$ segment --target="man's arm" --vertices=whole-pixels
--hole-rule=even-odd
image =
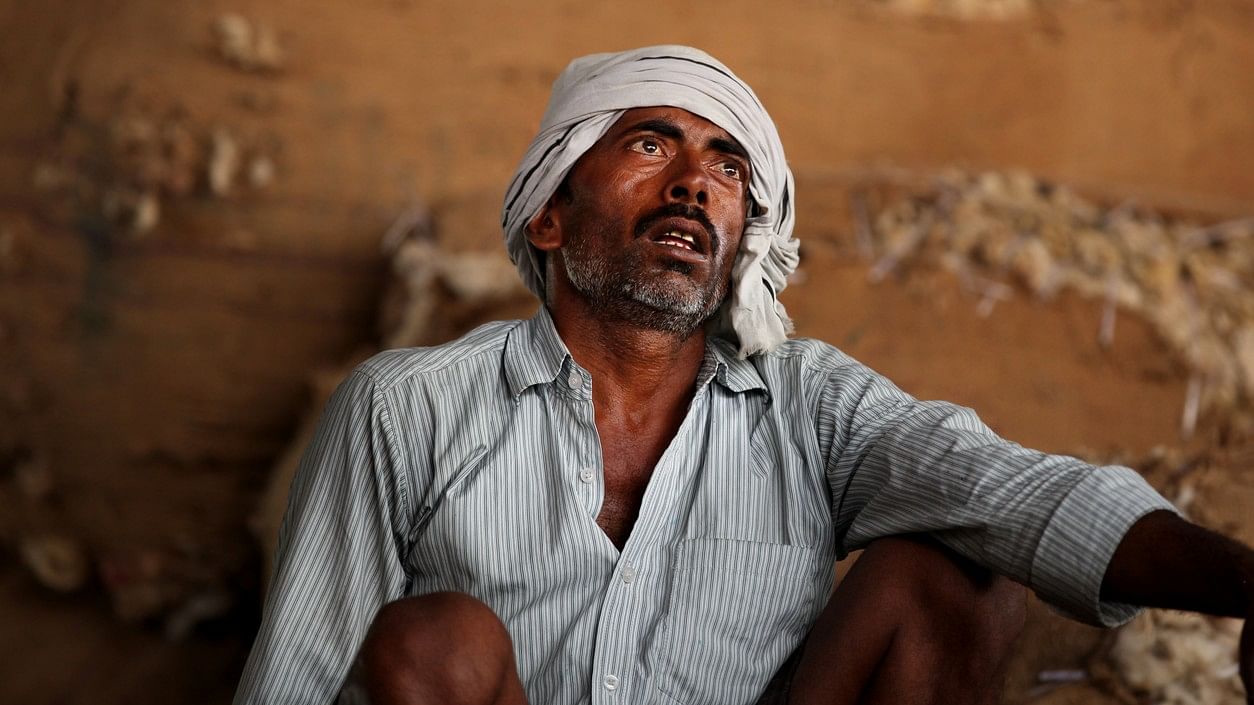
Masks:
[[[276,551],[275,568],[257,637],[235,697],[237,705],[333,702],[377,609],[403,594],[406,577],[403,565],[409,529],[408,485],[387,399],[367,373],[359,370],[350,375],[331,397],[295,476]]]
[[[1132,469],[1115,466],[1096,467],[1072,457],[1044,454],[1001,439],[983,424],[971,410],[940,402],[919,402],[861,365],[849,364],[834,368],[817,403],[821,451],[827,454],[827,478],[831,493],[834,527],[843,552],[861,548],[880,537],[925,532],[967,558],[1032,588],[1042,598],[1075,619],[1109,627],[1124,623],[1138,612],[1132,605],[1100,600],[1100,585],[1117,545],[1136,521],[1156,510],[1173,508]]]
[[[1148,514],[1134,524],[1117,547],[1105,574],[1101,590],[1104,599],[1150,607],[1184,610],[1245,619],[1246,623],[1241,642],[1240,668],[1247,692],[1247,702],[1254,704],[1254,585],[1254,550],[1236,541],[1186,521],[1172,513],[1163,511]]]

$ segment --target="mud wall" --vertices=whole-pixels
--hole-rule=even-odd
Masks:
[[[920,396],[963,396],[950,372],[1005,331],[958,314],[967,336],[956,340],[933,315],[907,325],[921,336],[903,344],[865,286],[830,290],[832,276],[863,276],[849,250],[849,188],[890,168],[920,175],[943,166],[1026,169],[1101,199],[1130,200],[1211,219],[1254,211],[1254,9],[1237,0],[1035,2],[995,18],[900,11],[876,2],[808,0],[771,6],[739,1],[642,7],[610,2],[453,3],[377,0],[347,4],[295,2],[76,2],[0,3],[0,379],[1,500],[0,537],[9,551],[32,537],[64,537],[86,557],[86,575],[103,579],[120,614],[139,617],[165,610],[191,593],[233,591],[255,560],[243,526],[276,455],[296,425],[312,369],[338,362],[374,338],[376,301],[385,271],[379,240],[413,203],[429,209],[442,248],[497,251],[499,197],[542,112],[550,81],[574,54],[675,41],[703,46],[753,84],[779,124],[799,184],[799,230],[819,285],[790,291],[802,330],[846,345],[888,369]],[[993,419],[1010,434],[1047,445],[1102,444],[1102,421],[1128,407],[1101,401],[1040,420],[1010,396]],[[1157,361],[1123,368],[1131,386],[1147,375],[1165,380],[1160,403],[1142,405],[1122,421],[1142,446],[1172,432],[1180,389]],[[1061,340],[1088,311],[1061,314],[1056,328],[1024,325],[1019,334]],[[1048,389],[1075,390],[1077,382],[1060,371]],[[976,397],[1005,396],[995,379]],[[1127,338],[1157,356],[1148,334]],[[940,356],[928,340],[950,341]]]

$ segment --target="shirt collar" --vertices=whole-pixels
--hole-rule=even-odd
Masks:
[[[556,330],[547,307],[542,305],[533,317],[522,322],[509,333],[504,354],[504,369],[511,392],[516,398],[533,385],[553,382],[563,370],[571,356]],[[699,388],[711,378],[732,392],[741,393],[752,390],[769,391],[752,358],[740,359],[733,345],[723,339],[711,336],[707,340],[706,358],[696,380]]]
[[[707,340],[707,357],[713,359],[715,364],[714,379],[732,392],[741,393],[752,390],[760,390],[771,394],[754,362],[756,355],[742,360],[738,355],[735,346],[728,341],[718,337],[710,336]]]
[[[569,351],[558,335],[546,306],[542,305],[533,317],[522,322],[508,334],[504,355],[504,369],[511,392],[515,398],[532,385],[551,382],[557,378],[567,360],[571,358]]]

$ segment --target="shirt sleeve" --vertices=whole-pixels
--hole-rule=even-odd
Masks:
[[[1137,607],[1099,599],[1100,589],[1107,565],[1123,536],[1135,521],[1151,511],[1174,508],[1131,469],[1117,466],[1093,466],[1072,457],[1035,452],[998,437],[969,409],[948,403],[918,401],[864,366],[851,362],[832,371],[820,395],[819,433],[828,440],[826,476],[832,496],[834,522],[842,555],[882,536],[925,532],[973,560],[1032,588],[1041,598],[1071,617],[1093,624],[1113,627],[1136,616]]]
[[[329,703],[336,697],[373,617],[382,605],[403,595],[407,576],[403,567],[410,513],[404,472],[387,400],[367,373],[359,370],[351,374],[332,395],[296,472],[278,541],[274,573],[264,607],[261,626],[236,693],[236,705],[271,703]]]

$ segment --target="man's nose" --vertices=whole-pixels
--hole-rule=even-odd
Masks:
[[[709,177],[699,159],[693,156],[679,155],[670,164],[670,173],[666,187],[666,198],[669,203],[680,203],[705,207],[709,198]]]

